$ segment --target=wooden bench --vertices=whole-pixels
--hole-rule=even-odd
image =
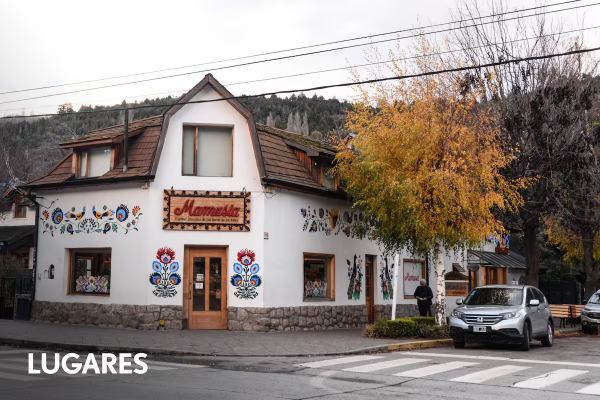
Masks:
[[[553,318],[560,318],[559,328],[564,327],[566,328],[566,323],[567,319],[572,319],[572,312],[571,307],[575,307],[570,305],[549,305]],[[573,325],[572,321],[571,323],[572,327]]]
[[[575,320],[580,317],[581,313],[581,310],[586,306],[584,305],[571,305],[571,311],[573,322],[573,324]]]

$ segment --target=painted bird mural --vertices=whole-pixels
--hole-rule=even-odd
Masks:
[[[101,219],[105,217],[109,217],[113,215],[114,214],[114,210],[106,209],[106,211],[102,212],[103,213],[95,211],[95,206],[93,206],[92,213],[95,217],[97,220]]]
[[[85,214],[86,213],[86,209],[84,205],[82,212],[76,214],[73,212],[67,212],[66,215],[68,219],[72,219],[81,220]]]

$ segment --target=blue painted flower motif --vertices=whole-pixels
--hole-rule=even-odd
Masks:
[[[63,211],[59,208],[57,208],[53,211],[52,216],[52,220],[54,223],[55,224],[59,224],[62,222],[63,218]]]
[[[68,226],[67,224],[66,230],[69,234],[73,235],[74,231],[74,229],[72,225],[70,223]]]
[[[153,285],[158,285],[161,281],[161,277],[160,273],[156,272],[155,272],[150,275],[150,283]]]
[[[312,221],[311,226],[309,230],[309,232],[317,232],[317,225],[316,221]]]
[[[253,264],[250,268],[250,272],[251,274],[255,274],[259,272],[260,268],[258,264]]]
[[[154,271],[160,272],[162,268],[161,264],[157,261],[154,261],[152,266]]]
[[[178,262],[174,262],[169,266],[169,270],[170,272],[174,272],[178,271],[179,267],[179,266]]]
[[[301,213],[304,219],[305,217],[306,219],[307,214],[307,210],[304,208],[301,209]]]
[[[230,280],[233,286],[237,287],[241,284],[243,280],[241,275],[237,274],[231,277],[231,280]]]
[[[111,228],[110,223],[106,223],[104,226],[103,230],[103,234],[105,234],[111,230]]]
[[[117,208],[116,212],[116,216],[117,220],[121,222],[125,221],[128,217],[129,215],[129,211],[126,205],[122,204]]]
[[[260,286],[262,282],[261,277],[257,275],[253,275],[252,277],[251,275],[250,282],[251,286],[256,287]]]
[[[181,281],[181,277],[180,275],[176,273],[172,273],[169,278],[169,283],[173,285],[178,285]]]
[[[243,268],[241,264],[237,263],[234,263],[233,268],[234,272],[238,274],[241,274],[243,272]]]

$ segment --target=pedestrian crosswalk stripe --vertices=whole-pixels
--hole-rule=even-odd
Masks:
[[[513,387],[533,389],[541,389],[560,382],[574,377],[580,375],[587,373],[588,371],[575,370],[565,369],[559,369],[546,374],[534,377],[524,381],[519,382],[513,385]]]
[[[42,352],[41,350],[37,350],[19,349],[12,349],[10,350],[0,350],[0,356],[5,355],[19,354],[28,353],[38,353]]]
[[[3,372],[0,371],[0,379],[18,380],[21,381],[33,381],[46,380],[49,378],[44,378],[35,376],[27,375],[22,375]]]
[[[600,382],[586,387],[576,392],[582,394],[600,395]]]
[[[341,358],[331,359],[313,362],[308,363],[298,364],[300,366],[310,368],[319,368],[349,363],[365,361],[384,358],[380,356],[358,355],[360,356],[352,356]]]
[[[560,365],[578,367],[600,368],[600,364],[575,362],[555,361],[544,360],[522,359],[503,357],[482,356],[472,355],[451,354],[441,353],[417,352],[411,352],[410,355],[413,356],[436,357],[462,359],[496,361],[505,361],[513,363],[525,363],[554,365],[552,366]]]
[[[453,370],[479,364],[477,363],[456,361],[454,362],[444,363],[421,368],[394,374],[395,376],[406,377],[418,378],[432,375]]]
[[[209,366],[204,365],[184,364],[177,363],[165,362],[149,360],[142,360],[145,362],[149,364],[156,364],[162,366],[182,367],[185,368],[204,368]]]
[[[400,358],[399,359],[391,360],[369,364],[361,366],[344,369],[343,371],[349,372],[366,373],[372,372],[384,369],[413,364],[422,362],[431,361],[427,359],[401,358]]]
[[[449,380],[451,381],[467,383],[482,383],[490,379],[491,379],[507,375],[527,369],[530,369],[530,367],[508,365],[498,367],[489,369],[469,374],[456,378]]]
[[[176,368],[170,367],[158,366],[152,365],[148,365],[148,370],[163,371],[175,369]],[[48,357],[46,365],[50,368],[53,368],[54,364],[54,356]],[[28,360],[24,359],[6,359],[5,361],[24,363],[28,363]],[[83,363],[85,362],[85,358],[81,359],[69,359],[69,366],[74,362],[78,362]],[[41,360],[33,360],[33,364],[37,366],[41,365]],[[138,369],[142,367],[132,364],[131,366],[127,366],[127,369],[131,369],[131,367],[136,367],[133,369]],[[113,366],[117,371],[119,367],[118,361]]]
[[[42,371],[41,370],[41,374],[36,374],[39,376],[59,376],[71,378],[78,378],[82,377],[97,376],[94,374],[69,374],[62,372],[57,372],[53,374],[47,374]],[[28,366],[18,365],[12,365],[5,363],[2,364],[0,364],[0,369],[7,370],[5,369],[11,370],[20,371],[31,376],[36,376],[28,373]]]

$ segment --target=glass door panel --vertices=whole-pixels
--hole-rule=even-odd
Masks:
[[[193,261],[192,290],[192,297],[193,295],[192,304],[193,302],[192,309],[194,311],[205,311],[206,307],[206,290],[205,283],[207,279],[206,275],[206,271],[205,264],[206,264],[205,257],[193,257]]]
[[[222,259],[219,257],[209,257],[210,271],[210,275],[209,280],[210,285],[209,296],[209,311],[221,311],[221,299],[222,295],[221,290],[222,284],[221,280],[222,264]]]

